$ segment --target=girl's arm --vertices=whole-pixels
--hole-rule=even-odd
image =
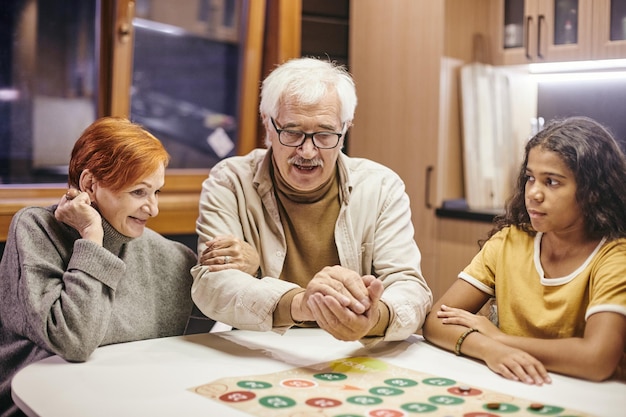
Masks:
[[[491,370],[508,379],[517,380],[530,384],[540,384],[552,382],[543,364],[530,354],[521,349],[509,346],[495,339],[502,333],[485,317],[475,315],[490,298],[488,294],[484,293],[462,279],[458,279],[448,290],[441,299],[436,302],[427,318],[423,328],[424,337],[431,342],[441,347],[457,353],[483,360]],[[470,329],[477,329],[470,333],[466,333]],[[449,306],[456,307],[450,311]]]
[[[446,304],[437,303],[433,311],[437,318],[430,317],[428,332],[434,343],[452,350],[451,346],[454,341],[453,329],[463,325],[463,329],[474,328],[479,331],[468,335],[462,346],[462,352],[467,355],[484,360],[489,365],[490,361],[497,363],[497,345],[502,345],[525,352],[540,361],[546,369],[563,374],[595,381],[602,381],[612,376],[623,357],[626,338],[626,315],[610,312],[601,312],[593,314],[588,319],[583,337],[579,338],[544,339],[509,335],[501,332],[484,317],[473,314],[473,310],[447,293],[454,292],[462,297],[465,291],[471,296],[471,289],[464,289],[465,286],[473,287],[468,283],[456,285],[460,290],[453,285],[442,299]],[[449,334],[448,339],[436,339],[440,334]],[[473,335],[479,332],[480,337]],[[490,365],[495,372],[499,371]]]
[[[588,318],[583,338],[542,339],[519,337],[502,334],[498,337],[499,341],[507,345],[521,349],[536,357],[551,371],[595,381],[600,381],[610,378],[613,374],[624,355],[624,349],[626,338],[626,316],[612,312],[600,312],[592,315]]]
[[[430,313],[427,317],[423,327],[423,333],[425,338],[431,342],[443,348],[453,351],[459,336],[470,327],[464,324],[456,325],[445,325],[437,314],[440,310],[442,305],[451,306],[473,313],[478,312],[485,304],[489,300],[489,295],[484,293],[462,279],[457,279],[440,299],[435,302]]]

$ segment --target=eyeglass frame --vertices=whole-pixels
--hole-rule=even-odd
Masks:
[[[309,133],[303,131],[286,129],[279,129],[273,117],[269,117],[271,122],[278,135],[279,142],[284,146],[297,148],[303,145],[309,137],[311,139],[313,146],[319,149],[332,149],[336,148],[344,135],[344,133],[333,132],[329,131],[320,131]],[[331,147],[319,147],[315,140],[314,136],[321,133],[328,134],[337,135],[337,141],[335,145]],[[283,131],[295,133],[300,133],[304,135],[304,137],[301,142],[296,145],[291,145],[283,143],[280,136]],[[343,122],[342,127],[342,131],[345,124]]]

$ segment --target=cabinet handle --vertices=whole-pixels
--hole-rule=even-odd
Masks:
[[[526,58],[530,60],[531,56],[529,52],[530,32],[532,20],[532,16],[527,16],[526,18],[525,45],[525,52]]]
[[[543,56],[541,52],[541,32],[542,22],[545,22],[545,16],[543,15],[539,15],[538,18],[537,40],[537,55],[538,57],[543,59]]]
[[[425,200],[424,198],[426,208],[430,210],[433,206],[430,202],[430,186],[432,173],[435,167],[431,166],[427,166],[426,170],[425,181]]]

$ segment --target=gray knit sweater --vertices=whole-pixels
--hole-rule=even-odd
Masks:
[[[102,345],[182,334],[193,305],[190,292],[192,280],[189,269],[196,264],[196,253],[182,244],[169,240],[147,228],[141,237],[134,239],[123,236],[104,220],[104,242],[102,246],[81,238],[76,230],[56,220],[54,214],[55,206],[44,208],[33,207],[22,209],[13,217],[0,267],[0,416],[20,415],[10,399],[10,380],[17,371],[31,362],[56,354],[69,361],[85,361],[96,348]]]

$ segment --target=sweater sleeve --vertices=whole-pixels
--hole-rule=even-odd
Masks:
[[[26,337],[41,347],[70,361],[84,361],[99,345],[106,333],[112,308],[116,285],[125,273],[125,264],[116,256],[104,248],[92,242],[77,238],[75,231],[56,221],[52,212],[44,209],[30,209],[16,215],[12,223],[2,267],[3,272],[14,271],[4,278],[10,281],[10,293],[7,299],[13,308],[2,308],[3,322],[8,322],[14,332]]]

